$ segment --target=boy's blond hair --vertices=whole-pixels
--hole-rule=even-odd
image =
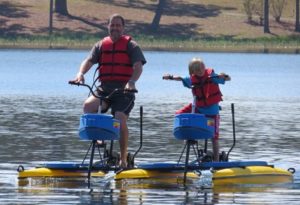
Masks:
[[[205,69],[205,65],[203,61],[201,60],[203,59],[198,58],[194,58],[190,61],[189,66],[189,73],[190,75],[194,74],[195,71],[201,69],[205,70],[203,69]]]

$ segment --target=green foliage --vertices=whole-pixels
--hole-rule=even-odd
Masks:
[[[267,49],[274,49],[285,52],[289,49],[289,52],[296,52],[296,50],[300,48],[300,38],[297,36],[275,37],[267,37],[252,39],[235,39],[232,37],[225,36],[219,37],[212,37],[190,38],[162,37],[147,35],[138,35],[134,38],[141,46],[141,47],[146,50],[193,51],[224,51],[228,52],[233,51],[240,51],[263,52]],[[0,48],[54,48],[77,49],[90,49],[95,42],[99,40],[99,36],[86,34],[81,36],[79,35],[59,34],[61,35],[45,36],[18,36],[7,38],[0,37]]]

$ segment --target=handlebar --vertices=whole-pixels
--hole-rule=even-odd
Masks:
[[[207,77],[210,79],[211,78],[220,78],[222,76],[225,78],[229,78],[229,75],[225,74],[226,75],[219,75],[211,76]],[[163,76],[162,79],[165,80],[174,80],[174,76],[173,75],[169,75],[167,76]]]
[[[171,80],[182,81],[184,85],[188,88],[196,88],[203,87],[203,85],[205,82],[200,83],[193,85],[192,86],[188,85],[187,84],[182,77],[178,76],[174,77],[173,75],[166,75],[161,78],[164,80]],[[224,78],[225,82],[227,80],[225,79],[230,80],[230,76],[226,74],[218,74],[220,75],[209,76],[207,80],[210,80],[216,78]]]
[[[105,97],[97,95],[92,89],[92,87],[87,84],[77,82],[69,81],[68,83],[71,85],[83,86],[88,88],[93,96],[99,99],[108,99],[117,92],[126,92],[135,93],[139,92],[135,89],[131,90],[129,89],[125,89],[117,88],[111,92],[108,96]]]

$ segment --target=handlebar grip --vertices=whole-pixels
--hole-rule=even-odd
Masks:
[[[78,82],[75,82],[71,80],[71,81],[68,82],[69,84],[74,85],[78,85],[78,86],[82,84]]]
[[[138,90],[134,89],[130,90],[128,89],[124,89],[125,93],[126,92],[138,93]]]

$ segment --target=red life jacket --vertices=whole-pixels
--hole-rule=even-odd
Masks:
[[[196,106],[198,107],[209,106],[213,104],[219,103],[222,99],[222,94],[219,88],[218,84],[213,83],[213,82],[210,77],[213,72],[213,69],[206,69],[204,75],[200,77],[195,75],[191,76],[192,85],[193,85],[192,91],[194,96],[196,96]]]
[[[108,81],[115,81],[128,82],[132,75],[133,69],[131,61],[129,56],[127,52],[127,47],[132,37],[123,35],[118,41],[114,43],[109,36],[104,38],[102,41],[99,64],[100,68],[99,69],[99,77],[101,82]]]

